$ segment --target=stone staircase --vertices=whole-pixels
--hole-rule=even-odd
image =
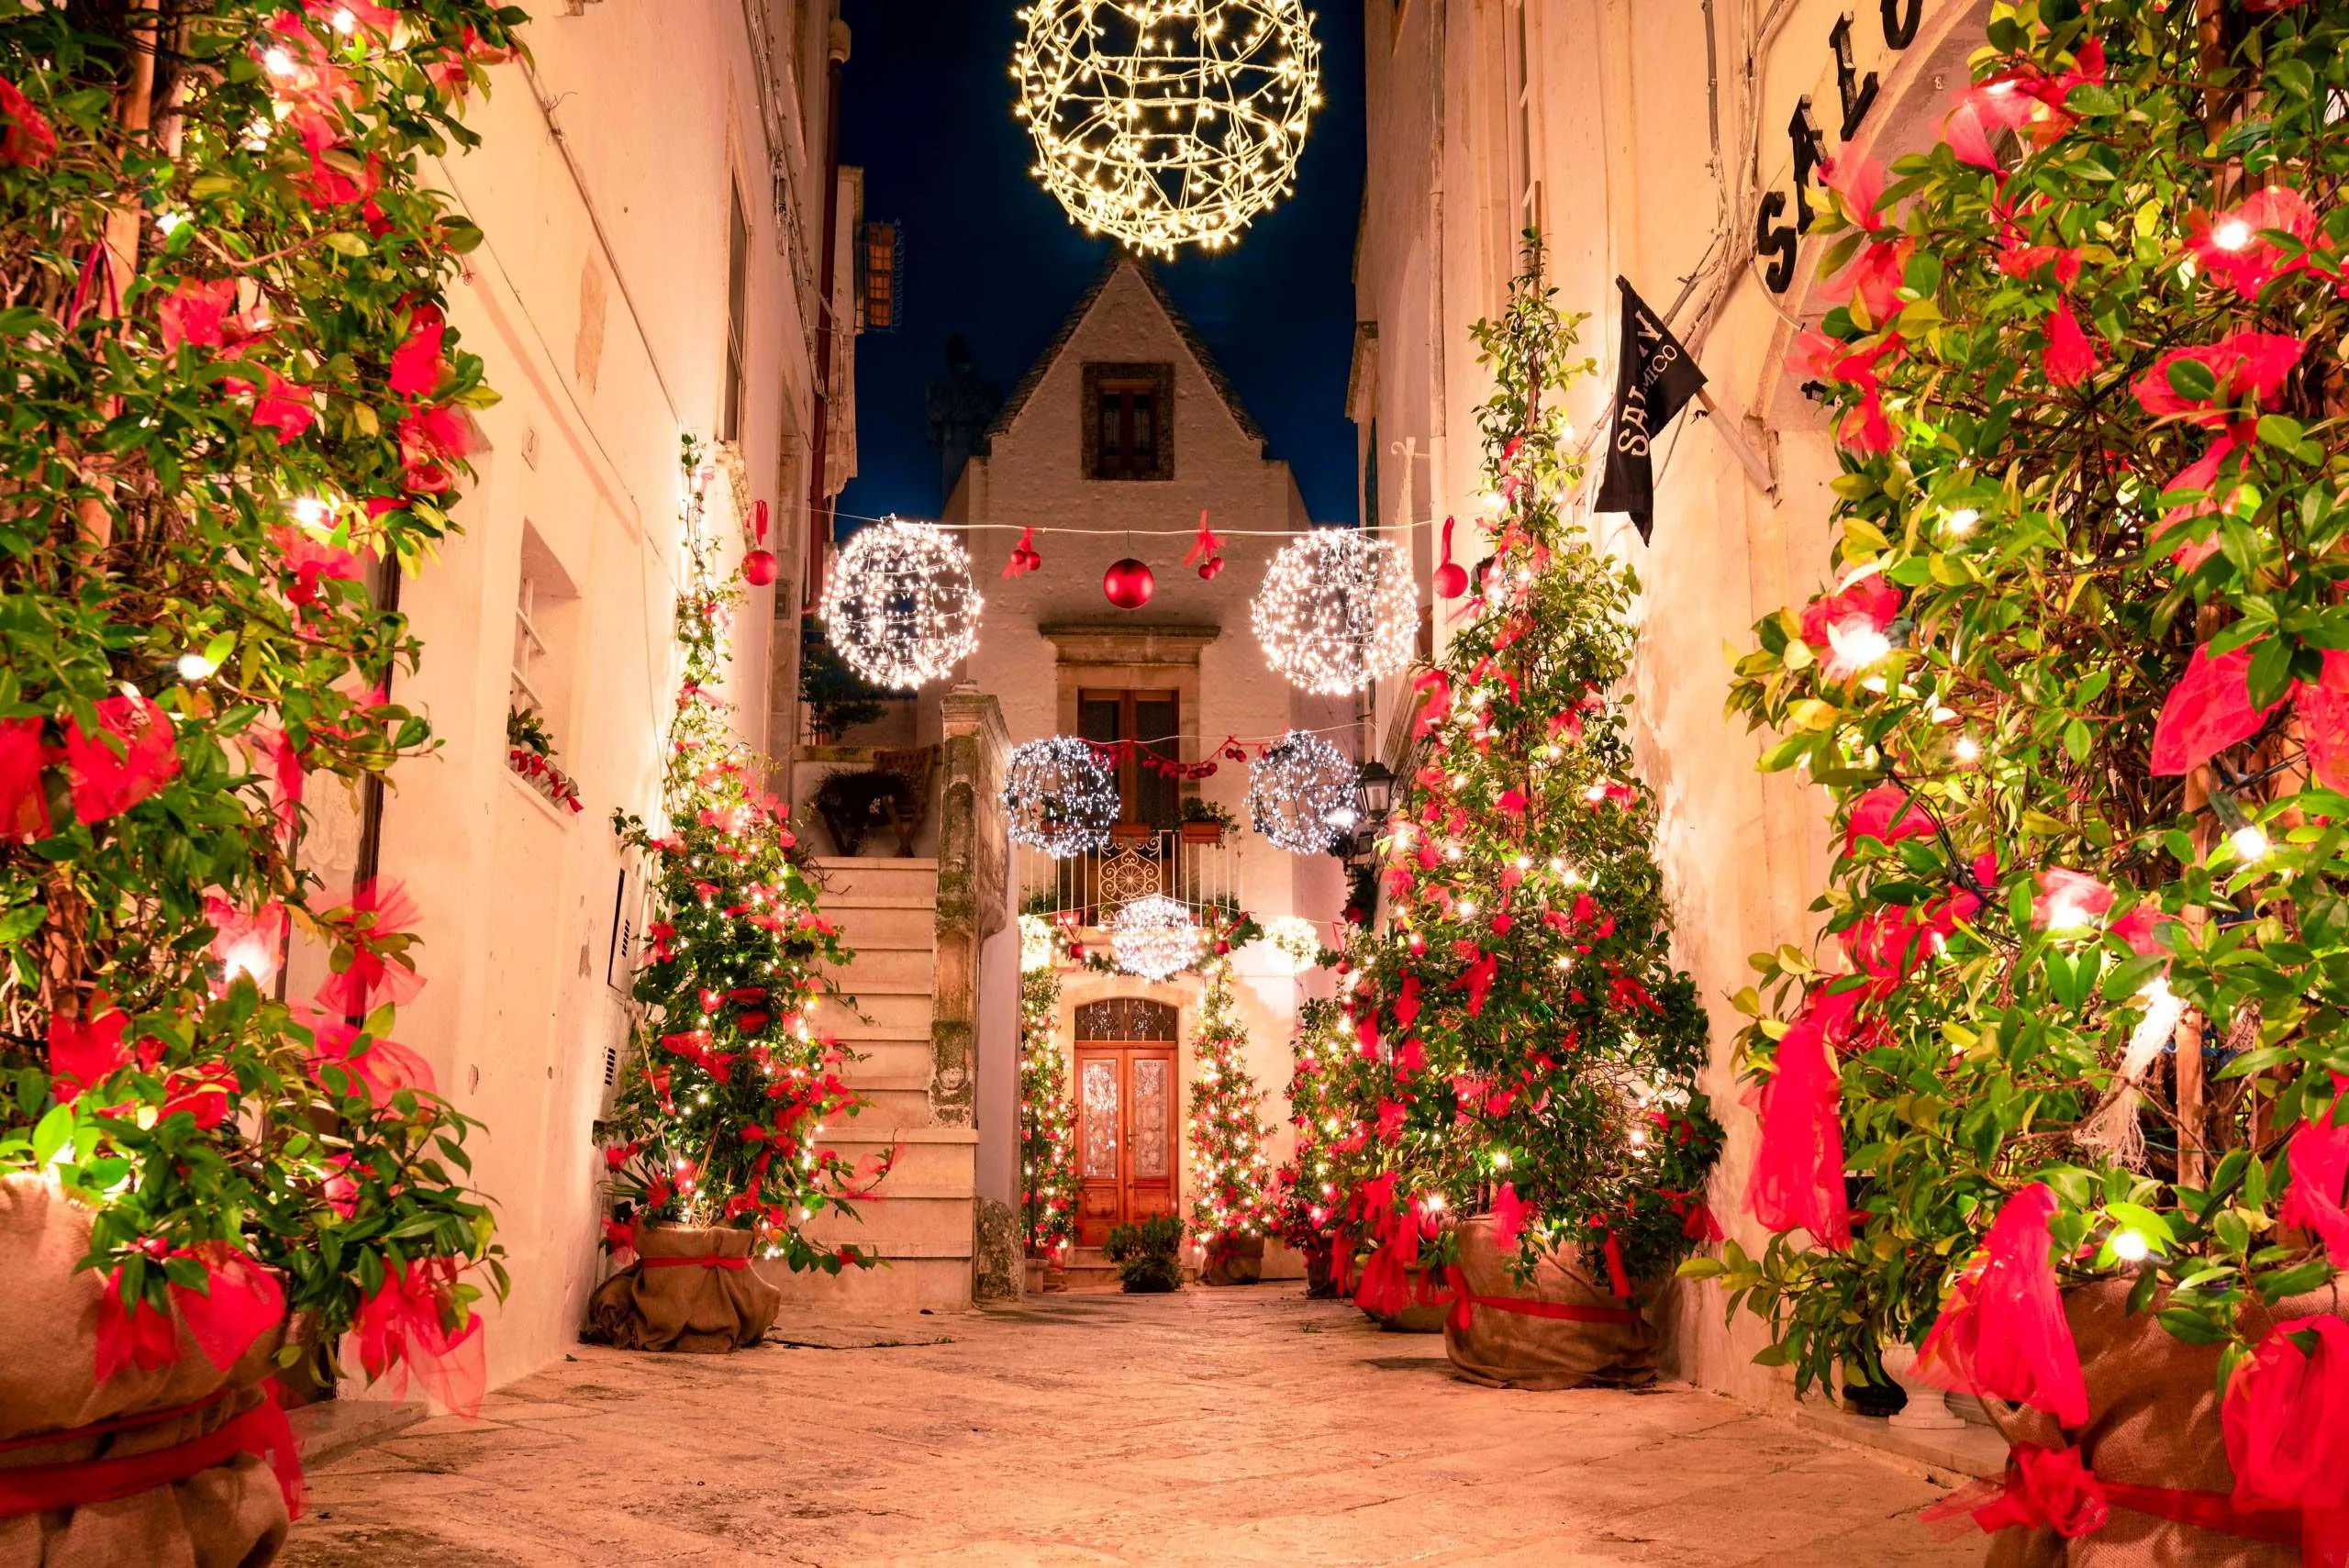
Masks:
[[[829,1129],[819,1146],[837,1150],[849,1162],[896,1149],[896,1161],[872,1199],[857,1205],[855,1219],[828,1212],[808,1226],[809,1238],[826,1245],[852,1244],[878,1251],[884,1266],[830,1276],[763,1268],[790,1303],[883,1312],[966,1307],[971,1303],[977,1132],[973,1128],[933,1125],[930,1101],[937,867],[934,859],[818,859],[825,887],[819,906],[854,955],[834,976],[845,995],[817,1009],[814,1020],[856,1055],[842,1075],[868,1105]]]

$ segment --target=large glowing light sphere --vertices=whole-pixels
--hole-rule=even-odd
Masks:
[[[1352,831],[1359,820],[1356,798],[1360,770],[1335,747],[1312,733],[1291,730],[1271,745],[1251,767],[1251,784],[1244,801],[1255,828],[1277,847],[1295,854],[1321,854]]]
[[[1120,796],[1115,774],[1102,755],[1079,737],[1055,736],[1025,742],[1013,750],[1007,760],[1002,795],[1008,838],[1060,860],[1106,848],[1120,810]]]
[[[1232,242],[1250,221],[1291,192],[1310,113],[1319,104],[1319,48],[1300,0],[1035,0],[1019,17],[1027,26],[1011,70],[1020,90],[1017,114],[1027,122],[1038,153],[1032,172],[1087,231],[1107,233],[1142,251],[1169,254],[1185,242],[1216,250]]]
[[[935,524],[891,518],[858,532],[842,547],[822,602],[823,618],[833,647],[858,673],[881,687],[909,691],[943,677],[975,649],[983,600],[974,583],[968,555],[961,544]]]
[[[1408,559],[1398,545],[1350,528],[1318,528],[1283,547],[1270,564],[1252,607],[1252,623],[1269,665],[1293,684],[1316,695],[1341,695],[1358,691],[1405,668],[1411,653],[1417,623],[1417,593]]]
[[[1109,930],[1113,958],[1118,968],[1148,980],[1161,981],[1198,961],[1201,933],[1184,904],[1163,895],[1150,895],[1126,904],[1110,921]]]

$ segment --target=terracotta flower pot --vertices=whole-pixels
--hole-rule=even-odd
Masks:
[[[286,1326],[262,1331],[225,1372],[214,1365],[176,1308],[171,1315],[176,1358],[160,1368],[122,1367],[102,1384],[96,1379],[96,1333],[102,1275],[74,1267],[90,1247],[90,1217],[49,1181],[19,1174],[0,1179],[0,1258],[10,1284],[0,1296],[0,1562],[19,1568],[145,1563],[262,1564],[276,1557],[289,1529],[288,1501],[273,1460],[298,1479],[298,1459],[269,1379]],[[128,1461],[156,1479],[147,1490],[76,1507],[73,1491],[104,1481],[81,1466]],[[228,1450],[207,1464],[198,1444]],[[11,1473],[36,1469],[45,1472],[37,1483]]]
[[[1220,823],[1186,821],[1180,825],[1181,841],[1187,844],[1201,845],[1219,845],[1223,840],[1225,829]]]
[[[780,1309],[781,1293],[759,1276],[750,1256],[754,1236],[745,1229],[658,1226],[642,1228],[638,1237],[639,1260],[605,1281],[592,1296],[584,1338],[623,1349],[723,1354],[758,1343]]]
[[[1200,1275],[1201,1284],[1213,1286],[1252,1284],[1261,1282],[1265,1239],[1262,1234],[1224,1237],[1209,1244]]]

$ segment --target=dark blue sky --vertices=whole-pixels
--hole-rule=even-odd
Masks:
[[[1008,387],[1019,378],[1110,252],[1110,241],[1085,236],[1028,173],[1032,146],[1012,110],[1016,0],[843,0],[853,39],[843,96],[842,161],[865,168],[867,216],[905,225],[904,328],[894,334],[867,334],[858,340],[859,475],[842,495],[842,513],[935,517],[941,505],[938,460],[927,441],[925,384],[944,373],[944,344],[958,330],[970,345],[981,374]],[[1187,250],[1160,272],[1268,436],[1272,454],[1292,464],[1310,517],[1325,522],[1355,519],[1354,436],[1342,410],[1354,312],[1350,272],[1364,161],[1360,14],[1357,0],[1331,0],[1312,7],[1322,50],[1323,106],[1312,123],[1294,197],[1253,221],[1235,248],[1211,257]]]

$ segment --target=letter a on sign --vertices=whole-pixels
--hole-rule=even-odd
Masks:
[[[1595,510],[1629,514],[1644,542],[1652,538],[1653,484],[1651,452],[1652,439],[1704,387],[1706,378],[1685,350],[1625,279],[1618,277],[1622,310],[1618,386],[1603,482]]]

